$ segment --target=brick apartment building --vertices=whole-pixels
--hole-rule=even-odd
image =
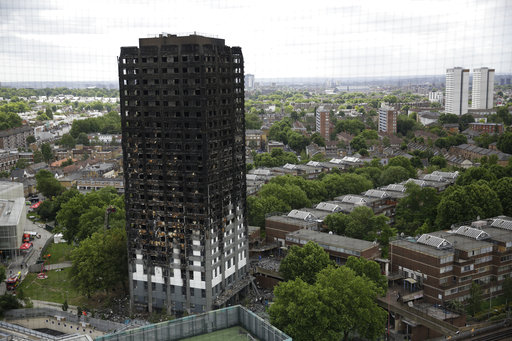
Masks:
[[[338,264],[344,264],[349,256],[361,257],[372,260],[377,259],[380,255],[379,245],[373,242],[320,232],[303,229],[297,231],[288,233],[286,236],[286,245],[289,246],[293,245],[302,246],[311,241],[315,242],[327,252],[331,258]]]
[[[463,157],[469,160],[481,159],[484,155],[488,157],[495,154],[498,158],[498,164],[504,166],[508,165],[508,161],[512,155],[505,153],[489,149],[479,147],[474,145],[468,144],[462,144],[458,146],[452,146],[449,150],[449,154],[452,155]]]
[[[503,124],[499,123],[479,123],[475,122],[469,124],[470,129],[480,132],[492,134],[496,133],[501,134],[503,131]]]
[[[512,218],[503,216],[489,219],[476,221],[469,226],[459,226],[451,230],[424,234],[417,239],[410,237],[390,242],[391,267],[393,272],[398,272],[405,280],[422,288],[422,295],[426,302],[441,304],[455,300],[461,302],[469,298],[471,286],[473,282],[481,285],[484,298],[501,294],[503,281],[512,275]]]
[[[23,126],[19,127],[0,131],[0,149],[8,149],[6,150],[13,149],[24,148],[26,145],[26,138],[31,135],[34,135],[34,129],[29,126]]]

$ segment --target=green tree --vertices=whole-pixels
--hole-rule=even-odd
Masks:
[[[379,293],[382,297],[386,293],[388,286],[388,282],[386,276],[382,275],[381,270],[379,264],[374,261],[370,260],[360,257],[349,256],[345,265],[354,271],[358,276],[365,277],[372,281],[376,286],[379,290]]]
[[[39,150],[35,150],[33,154],[34,162],[35,163],[43,162],[44,159],[43,158],[42,152]]]
[[[350,220],[345,231],[345,235],[352,238],[361,239],[371,241],[377,240],[384,246],[386,246],[392,234],[390,227],[387,223],[389,219],[383,215],[375,215],[370,207],[363,206],[355,208],[350,214]]]
[[[512,154],[512,132],[509,131],[502,134],[498,137],[497,146],[497,148],[501,151],[505,153]]]
[[[503,210],[503,214],[508,216],[512,216],[512,177],[504,177],[492,183],[492,188],[496,193],[501,203]]]
[[[16,163],[15,168],[21,169],[25,169],[29,164],[28,160],[24,159],[18,159],[18,161]]]
[[[338,235],[345,235],[345,232],[350,221],[350,219],[349,215],[341,212],[337,213],[331,214],[326,217],[325,218],[323,223],[325,224],[330,231],[332,231]]]
[[[470,296],[467,301],[468,301],[468,313],[473,316],[478,312],[481,310],[482,298],[482,290],[480,286],[474,282],[473,282],[471,286],[470,292]]]
[[[42,193],[45,197],[50,198],[58,195],[62,193],[65,189],[49,170],[41,169],[36,175],[36,187],[38,191]]]
[[[331,198],[347,194],[355,194],[360,193],[374,187],[373,186],[372,182],[364,176],[356,174],[349,173],[339,174],[334,173],[330,173],[323,177],[321,181],[323,184],[324,188],[326,188],[328,197]]]
[[[318,290],[317,289],[298,278],[296,280],[279,283],[274,290],[275,299],[269,309],[270,321],[275,326],[297,341],[324,340],[337,340],[333,338],[329,339],[328,334],[331,316],[329,308],[320,299]]]
[[[363,149],[367,149],[368,147],[366,143],[366,139],[362,135],[358,135],[350,141],[350,145],[353,150],[357,151]]]
[[[410,175],[409,171],[403,167],[399,166],[388,166],[387,168],[383,170],[380,176],[379,182],[381,186],[387,185],[389,184],[398,183],[403,181],[409,179]]]
[[[502,214],[502,206],[497,194],[489,186],[487,182],[482,180],[466,186],[462,186],[454,185],[445,190],[437,209],[436,225],[440,228],[447,228],[453,224],[458,222],[462,222],[476,219],[477,217],[486,218],[496,216]]]
[[[400,166],[406,169],[409,173],[409,177],[413,178],[417,176],[417,174],[416,170],[412,165],[409,159],[403,156],[395,156],[397,157],[392,157],[389,161],[388,166]]]
[[[434,225],[437,213],[437,209],[440,199],[440,198],[435,188],[427,187],[423,188],[412,182],[407,184],[406,185],[406,196],[400,200],[396,208],[395,221],[395,226],[398,230],[398,232],[403,232],[408,235],[415,235],[417,230],[426,223],[430,230]]]
[[[28,137],[27,135],[26,141],[27,145],[29,145],[36,142],[36,139],[34,135],[29,135]]]
[[[347,267],[330,267],[325,269],[318,274],[315,286],[319,293],[320,300],[329,308],[329,325],[325,332],[327,337],[318,339],[325,340],[339,340],[342,338],[347,341],[350,333],[357,333],[358,336],[368,339],[376,339],[384,333],[387,316],[386,312],[376,304],[376,298],[380,291],[376,286],[374,282],[365,278],[356,275],[354,271]]]
[[[248,220],[250,225],[257,226],[261,227],[261,228],[265,227],[265,218],[267,214],[277,212],[285,213],[290,211],[291,207],[283,201],[273,196],[260,197],[250,196],[247,200]]]
[[[459,130],[462,131],[468,129],[470,123],[476,122],[475,121],[475,120],[471,114],[465,114],[461,116],[460,116],[458,121],[459,125]]]
[[[343,132],[341,131],[356,135],[358,134],[365,129],[365,126],[363,122],[357,119],[347,119],[345,120],[341,120],[336,123],[335,129],[336,133]]]
[[[262,125],[262,121],[257,113],[250,113],[245,115],[245,128],[248,129],[260,129]]]
[[[59,142],[60,145],[70,149],[75,147],[76,143],[75,139],[69,134],[63,134],[63,135]]]
[[[318,145],[318,146],[325,147],[325,139],[317,132],[316,132],[311,135],[311,142],[312,142]]]
[[[48,143],[43,143],[41,146],[41,151],[43,158],[46,163],[49,163],[53,158],[54,157],[52,148],[50,144]]]
[[[5,311],[13,309],[17,309],[21,307],[21,305],[16,296],[15,296],[11,294],[7,293],[1,296],[0,297],[0,317],[3,317]]]
[[[436,155],[438,156],[433,156],[429,161],[431,165],[435,165],[439,167],[440,168],[446,168],[447,164],[447,162],[443,155]]]
[[[108,291],[115,288],[121,283],[126,293],[126,283],[128,270],[127,265],[126,232],[124,228],[117,227],[109,230],[93,233],[92,236],[85,239],[80,243],[79,247],[73,250],[71,255],[72,263],[70,274],[71,281],[78,290],[89,297],[94,292],[98,290],[103,290]]]
[[[122,197],[117,194],[115,188],[109,187],[96,191],[90,192],[85,195],[79,194],[72,195],[67,202],[62,203],[56,218],[65,240],[69,243],[78,242],[87,238],[93,233],[102,229],[103,227],[105,211],[111,205],[117,208],[115,212],[110,214],[110,226],[115,227],[120,227],[124,226],[124,201]]]
[[[290,148],[294,150],[295,152],[299,153],[306,148],[309,143],[309,139],[303,135],[297,132],[290,130],[287,135],[288,144]]]
[[[502,285],[503,291],[503,296],[506,302],[506,308],[507,312],[510,305],[512,302],[512,276],[511,278],[510,276],[506,278]]]
[[[496,177],[488,168],[482,167],[472,167],[463,172],[457,179],[456,182],[457,185],[465,186],[478,181],[483,180],[490,182],[495,181]]]
[[[506,125],[511,125],[512,123],[512,115],[509,111],[509,107],[507,106],[502,106],[497,108],[497,117]]]
[[[36,210],[37,213],[43,220],[48,221],[55,219],[55,218],[57,211],[56,206],[54,201],[50,200],[44,200],[39,206]]]
[[[269,183],[262,187],[258,195],[264,197],[269,196],[273,196],[281,200],[287,204],[293,209],[311,206],[311,202],[307,197],[305,192],[298,186],[289,184],[285,186],[282,186],[275,183]]]
[[[459,123],[459,116],[454,114],[446,113],[448,114],[442,114],[440,115],[438,120],[440,124],[448,124]]]
[[[382,172],[382,168],[371,166],[367,166],[369,167],[364,167],[356,169],[354,173],[365,176],[368,179],[372,181],[373,185],[373,187],[377,187],[380,186],[380,177]]]
[[[89,139],[86,133],[80,132],[76,140],[77,145],[78,144],[81,144],[85,146],[88,146],[90,144]]]
[[[45,114],[48,118],[49,119],[53,119],[53,112],[51,108],[52,107],[47,106],[45,110]]]
[[[398,115],[397,120],[397,133],[399,133],[404,136],[407,136],[408,133],[414,131],[414,130],[416,126],[416,121],[410,118],[406,115]]]
[[[317,244],[311,241],[310,241],[301,247],[294,245],[289,249],[288,253],[281,263],[280,268],[280,272],[285,280],[285,281],[292,280],[299,278],[308,284],[312,284],[315,282],[317,273],[332,264],[328,254],[324,251],[324,249]]]

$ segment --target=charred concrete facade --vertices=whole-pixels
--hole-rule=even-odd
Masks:
[[[248,247],[247,236],[245,168],[244,83],[243,59],[241,48],[225,46],[224,40],[194,35],[187,36],[161,35],[155,38],[140,38],[138,47],[122,47],[118,62],[122,121],[126,214],[131,302],[135,308],[140,307],[150,310],[166,308],[168,312],[203,312],[230,303],[249,280],[247,268]]]

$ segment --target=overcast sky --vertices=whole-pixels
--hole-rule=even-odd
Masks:
[[[357,77],[423,75],[443,74],[446,68],[460,66],[472,69],[483,66],[495,68],[497,74],[512,73],[512,0],[336,0],[332,1],[290,0],[259,0],[253,1],[231,0],[180,1],[138,0],[123,1],[107,0],[0,0],[0,81],[108,81],[117,79],[117,58],[121,46],[136,46],[139,38],[166,32],[181,35],[194,32],[225,39],[229,46],[242,46],[245,62],[245,72],[255,74],[256,78],[315,77]]]

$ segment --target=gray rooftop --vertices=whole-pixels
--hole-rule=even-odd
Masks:
[[[302,220],[294,218],[289,217],[285,215],[275,215],[277,216],[273,216],[266,218],[266,220],[271,221],[273,221],[288,224],[298,226],[304,228],[314,225],[316,226],[316,222]]]
[[[329,249],[329,246],[336,247],[341,247],[345,249],[350,250],[361,252],[375,247],[375,244],[373,242],[341,236],[337,235],[314,231],[310,230],[303,229],[297,231],[291,232],[287,234],[286,238],[287,242],[290,239],[295,239],[305,241],[313,241],[325,248]]]
[[[491,247],[494,245],[490,242],[482,241],[467,237],[458,235],[444,231],[431,232],[431,235],[437,236],[443,238],[447,240],[453,245],[455,249],[462,250],[468,252],[474,250],[480,249],[486,247]]]
[[[403,239],[400,239],[390,242],[390,244],[409,249],[434,257],[439,258],[455,254],[453,249],[438,249],[434,247]]]

